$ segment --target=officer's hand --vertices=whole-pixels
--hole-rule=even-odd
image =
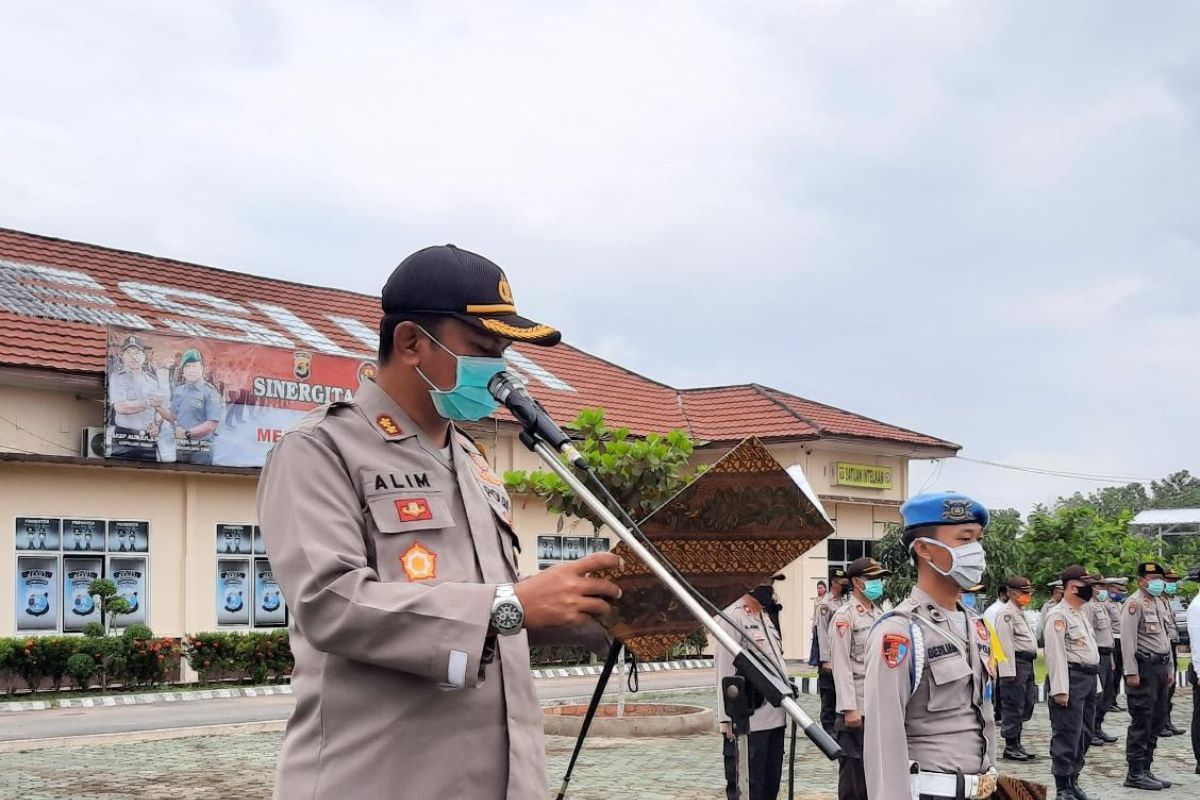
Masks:
[[[844,722],[847,728],[856,729],[862,727],[863,722],[861,714],[856,710],[844,712]]]
[[[821,662],[820,669],[827,670],[831,670],[832,666],[831,662]]]
[[[1126,675],[1125,679],[1127,687],[1132,688],[1138,688],[1140,685],[1140,675],[1135,674],[1131,675]]]
[[[592,577],[588,573],[621,567],[621,559],[613,553],[594,553],[576,561],[554,566],[516,584],[515,592],[524,610],[524,624],[529,630],[581,624],[607,615],[612,610],[608,601],[620,597],[621,589],[610,580]]]
[[[732,741],[735,739],[732,722],[720,723],[720,731],[727,740]]]
[[[1053,695],[1054,702],[1061,707],[1067,707],[1069,702],[1069,694],[1065,693]]]

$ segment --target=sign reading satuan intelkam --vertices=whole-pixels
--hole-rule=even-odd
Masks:
[[[865,465],[842,462],[836,462],[836,472],[835,485],[876,489],[891,489],[893,485],[892,476],[893,468],[888,466]]]

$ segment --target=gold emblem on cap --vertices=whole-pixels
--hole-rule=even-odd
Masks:
[[[508,304],[514,304],[514,299],[510,285],[505,277],[501,277],[498,286],[498,292],[501,299]]]

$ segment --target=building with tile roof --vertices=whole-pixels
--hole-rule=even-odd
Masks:
[[[9,603],[0,603],[0,633],[72,629],[68,573],[123,568],[143,582],[143,610],[155,631],[171,635],[222,627],[217,588],[232,561],[254,572],[265,553],[219,554],[220,535],[244,527],[253,551],[255,468],[126,461],[95,456],[88,445],[105,423],[106,326],[369,359],[375,357],[380,310],[378,297],[266,278],[153,256],[0,228],[0,487],[0,520],[6,520],[0,543],[19,557],[0,560],[0,587],[21,585],[22,575],[54,562],[58,575],[56,612],[33,619]],[[699,442],[697,459],[713,461],[747,436],[759,436],[785,466],[800,465],[838,527],[835,536],[790,566],[782,590],[784,635],[790,657],[806,655],[816,583],[833,563],[845,563],[864,553],[898,517],[898,508],[907,495],[907,460],[953,457],[959,444],[756,384],[686,389],[671,387],[564,343],[550,349],[515,345],[508,356],[511,367],[529,380],[531,390],[559,422],[571,421],[583,408],[604,408],[608,422],[641,434],[683,429]],[[536,468],[535,459],[516,442],[516,424],[503,410],[472,429],[498,470]],[[518,498],[518,527],[523,543],[520,566],[530,572],[552,559],[539,559],[538,537],[558,537],[557,522],[533,498]],[[107,530],[127,521],[118,552],[105,546],[72,556],[69,543],[100,525]],[[59,549],[29,549],[41,520],[59,521]]]

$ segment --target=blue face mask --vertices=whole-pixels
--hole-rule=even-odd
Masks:
[[[417,368],[418,373],[431,386],[430,393],[436,411],[446,419],[454,421],[477,421],[489,415],[498,407],[498,403],[488,390],[488,383],[496,374],[506,369],[507,365],[504,358],[461,356],[453,352],[422,328],[423,332],[436,344],[456,359],[457,365],[455,386],[447,390],[440,389]]]
[[[1171,595],[1177,594],[1178,584],[1174,582],[1171,582],[1166,584],[1165,588],[1166,594]]]
[[[1110,596],[1108,590],[1100,589],[1096,595],[1096,599],[1101,602],[1105,602],[1108,601]]]
[[[1157,597],[1163,593],[1165,586],[1165,581],[1158,579],[1154,579],[1148,582],[1147,590],[1152,596]]]
[[[962,603],[965,607],[973,609],[977,607],[975,594],[971,593],[965,593],[962,597]]]
[[[1122,602],[1125,598],[1124,593],[1119,591],[1114,591],[1109,593],[1111,599],[1116,602]]]
[[[878,600],[883,594],[884,590],[883,581],[880,579],[866,580],[864,584],[863,593],[867,598],[873,602]]]

